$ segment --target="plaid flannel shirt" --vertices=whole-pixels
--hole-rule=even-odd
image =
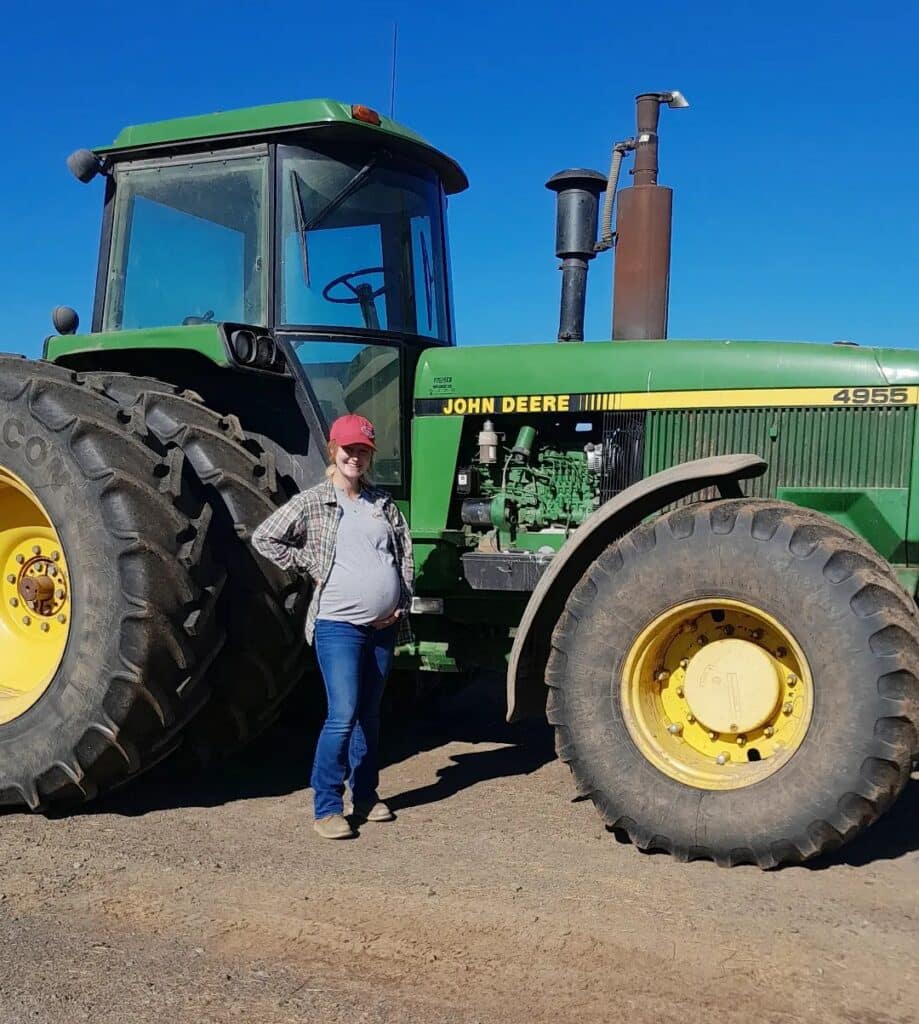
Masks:
[[[299,570],[313,579],[314,589],[307,614],[305,630],[308,642],[312,643],[321,595],[333,568],[338,527],[342,512],[338,504],[334,486],[329,479],[296,495],[261,524],[252,534],[252,544],[259,553],[284,570]],[[403,614],[399,621],[398,644],[410,643],[412,639],[409,616],[414,584],[414,568],[412,542],[408,526],[400,510],[389,494],[382,490],[364,485],[363,493],[384,515],[390,527],[394,559],[400,575],[401,589],[399,608]]]

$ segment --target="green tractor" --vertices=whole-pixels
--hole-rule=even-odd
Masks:
[[[558,195],[557,246],[563,285],[559,344],[455,348],[447,248],[445,200],[468,186],[461,167],[410,131],[368,108],[320,99],[127,127],[110,146],[76,152],[67,163],[78,178],[104,185],[103,227],[91,333],[78,334],[75,311],[58,306],[42,360],[0,356],[0,804],[41,810],[73,804],[123,783],[179,748],[200,763],[236,749],[271,723],[310,664],[303,645],[303,582],[268,565],[250,546],[251,530],[300,489],[322,478],[328,423],[347,411],[369,416],[381,441],[374,478],[393,493],[410,522],[416,549],[415,641],[397,652],[404,670],[463,673],[495,666],[506,672],[509,720],[546,708],[561,756],[608,826],[642,847],[725,864],[801,862],[854,838],[888,809],[905,786],[917,751],[919,635],[914,597],[919,579],[919,357],[909,352],[836,345],[666,341],[671,192],[656,183],[659,109],[686,104],[678,92],[640,95],[636,136],[614,145],[611,172],[563,171],[547,184]],[[581,345],[587,268],[598,251],[616,247],[613,341]],[[633,152],[635,185],[616,194],[620,163]]]

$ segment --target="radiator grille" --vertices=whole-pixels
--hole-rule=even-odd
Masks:
[[[651,474],[681,462],[721,454],[749,452],[761,455],[770,466],[764,477],[744,483],[744,493],[771,497],[778,487],[820,487],[887,488],[908,486],[915,409],[909,408],[874,408],[863,409],[809,408],[709,409],[660,410],[647,413],[647,435],[645,443],[645,474]]]

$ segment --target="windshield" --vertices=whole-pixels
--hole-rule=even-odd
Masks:
[[[449,340],[440,186],[435,175],[419,170],[409,172],[386,165],[384,157],[364,155],[350,162],[301,147],[279,147],[279,187],[281,200],[279,322],[286,325],[316,325],[387,330]]]
[[[266,253],[267,247],[266,154],[225,153],[183,162],[129,164],[116,167],[116,194],[103,321],[104,331],[165,326],[209,320],[243,322],[255,325],[266,325]]]

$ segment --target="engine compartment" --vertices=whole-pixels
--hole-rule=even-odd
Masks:
[[[463,559],[467,579],[475,589],[531,589],[546,563],[574,529],[599,506],[643,475],[645,412],[600,410],[553,415],[466,417],[461,438],[449,519],[450,528],[463,531],[467,539],[467,553]]]

